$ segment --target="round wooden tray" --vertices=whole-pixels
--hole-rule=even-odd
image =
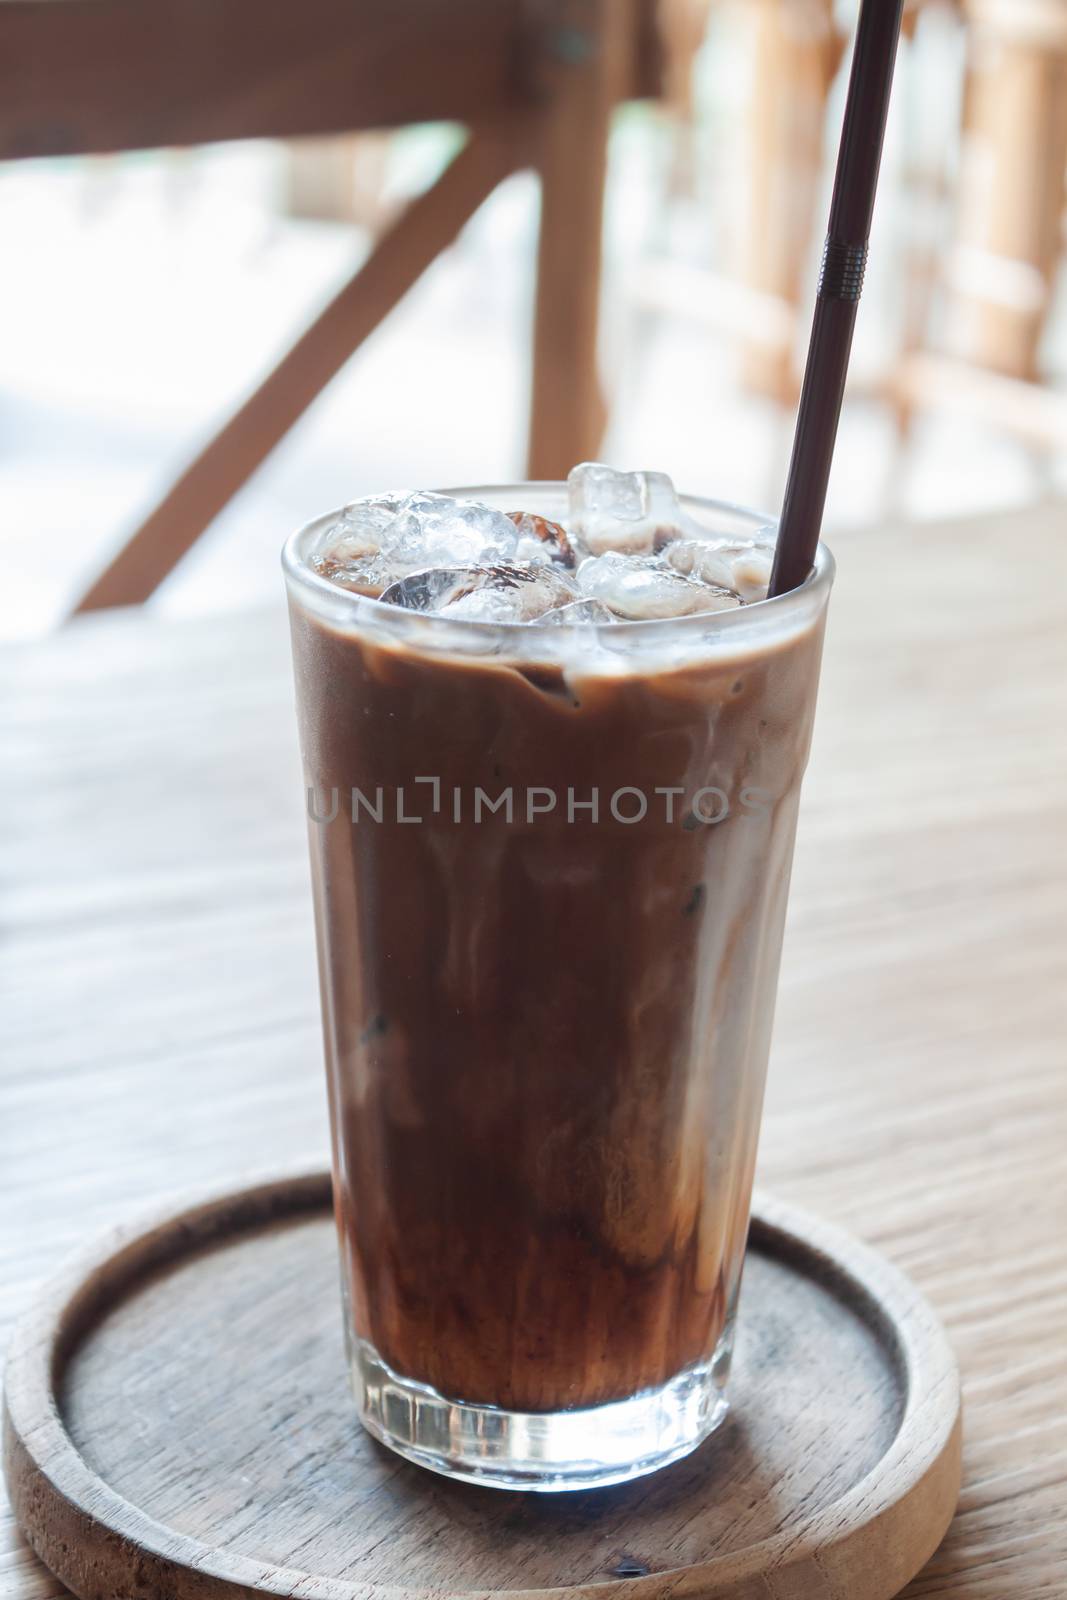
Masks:
[[[576,1600],[594,1585],[598,1600],[729,1596],[736,1600],[883,1600],[896,1593],[934,1551],[952,1516],[960,1481],[959,1379],[934,1313],[905,1279],[871,1251],[809,1217],[764,1200],[753,1218],[728,1419],[697,1453],[651,1477],[610,1489],[543,1496],[460,1485],[411,1466],[373,1442],[358,1425],[345,1381],[329,1179],[317,1173],[216,1196],[113,1236],[51,1286],[16,1332],[6,1376],[5,1467],[17,1517],[38,1556],[82,1600],[203,1600],[269,1594],[312,1600],[406,1600],[540,1591],[539,1600]]]

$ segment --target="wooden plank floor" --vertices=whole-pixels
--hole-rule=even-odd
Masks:
[[[965,1375],[965,1479],[959,1514],[945,1544],[906,1595],[1025,1600],[1067,1592],[1067,1258],[1064,1223],[1067,1164],[1067,652],[1067,512],[1050,505],[1034,512],[930,528],[892,529],[841,538],[818,729],[802,815],[761,1166],[762,1185],[851,1227],[913,1275],[948,1324]],[[52,640],[0,652],[0,739],[5,756],[0,845],[0,1322],[8,1324],[67,1250],[133,1208],[203,1182],[326,1154],[310,912],[285,626],[280,612],[167,624],[132,612],[83,621]],[[60,1593],[0,1512],[0,1598],[38,1600]]]

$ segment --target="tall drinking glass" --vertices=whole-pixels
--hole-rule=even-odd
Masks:
[[[667,621],[565,626],[467,623],[403,610],[340,589],[313,570],[307,555],[330,516],[295,534],[284,550],[307,794],[347,1334],[358,1412],[369,1431],[404,1456],[446,1474],[500,1486],[554,1489],[611,1484],[652,1470],[692,1450],[723,1418],[800,787],[809,747],[832,559],[823,547],[804,586],[773,601]],[[562,521],[565,485],[529,484],[449,492]],[[768,519],[708,501],[683,497],[684,511],[712,535],[752,536]]]

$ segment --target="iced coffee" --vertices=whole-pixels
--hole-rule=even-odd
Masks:
[[[721,1419],[743,1256],[800,782],[807,759],[831,566],[825,551],[800,590],[766,601],[774,528],[746,512],[676,495],[666,477],[584,464],[563,484],[366,498],[300,532],[286,552],[315,900],[346,1316],[356,1397],[367,1428],[411,1460],[490,1484],[551,1488],[607,1483],[651,1470],[695,1447]]]

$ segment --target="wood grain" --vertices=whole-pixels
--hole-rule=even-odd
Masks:
[[[1066,511],[1055,503],[1020,514],[841,536],[815,741],[802,810],[759,1175],[763,1187],[839,1222],[887,1253],[930,1296],[960,1357],[967,1419],[961,1504],[945,1542],[905,1595],[970,1600],[1041,1600],[1062,1594],[1067,1566],[1066,1274],[1061,1201],[1066,1173],[1067,749]],[[315,971],[286,626],[280,598],[272,613],[163,624],[149,612],[83,619],[50,641],[0,651],[0,743],[5,759],[0,845],[3,939],[0,945],[0,1318],[7,1325],[67,1250],[135,1207],[197,1184],[226,1183],[253,1167],[323,1161],[327,1146]],[[7,1600],[50,1600],[61,1592],[6,1522],[0,1535],[0,1594]]]
[[[432,1596],[535,1591],[549,1600],[636,1589],[636,1600],[682,1595],[739,1599],[756,1591],[810,1600],[863,1590],[870,1600],[887,1600],[936,1547],[953,1512],[959,1485],[959,1387],[953,1357],[929,1307],[881,1258],[823,1224],[774,1203],[759,1206],[753,1225],[728,1420],[704,1447],[669,1470],[611,1491],[536,1498],[444,1483],[386,1453],[358,1428],[344,1377],[331,1186],[326,1172],[212,1196],[119,1232],[60,1277],[22,1321],[6,1373],[5,1466],[16,1508],[37,1552],[86,1600],[118,1594],[221,1600],[256,1592],[345,1600],[355,1594]]]

